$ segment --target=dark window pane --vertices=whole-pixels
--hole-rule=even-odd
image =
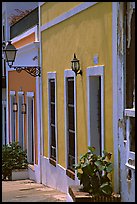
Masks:
[[[69,122],[68,120],[69,125],[68,128],[72,130],[75,130],[75,123],[74,118],[75,120],[74,113],[74,107],[68,107],[68,118]]]
[[[51,144],[52,146],[56,146],[55,132],[55,126],[52,126],[51,124]]]
[[[69,154],[68,157],[68,169],[73,170],[71,171],[75,171],[74,167],[75,161],[75,157],[73,157],[73,156]]]
[[[51,102],[55,102],[55,80],[50,80],[50,90]]]
[[[56,147],[52,146],[51,147],[51,159],[52,157],[55,161],[56,159]]]
[[[56,144],[55,131],[55,126],[51,126],[51,140],[50,151],[51,149],[50,155],[52,158],[56,160]]]
[[[69,154],[73,156],[75,156],[75,133],[69,131]]]
[[[68,104],[74,104],[74,79],[73,78],[69,78],[68,81]]]
[[[51,123],[54,124],[55,124],[55,104],[51,104]]]

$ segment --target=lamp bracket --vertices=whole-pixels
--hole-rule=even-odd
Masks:
[[[30,74],[31,76],[35,77],[39,76],[40,78],[41,74],[41,70],[39,66],[10,66],[10,68],[13,68],[19,73],[23,70]]]

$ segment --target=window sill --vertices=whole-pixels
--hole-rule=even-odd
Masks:
[[[125,116],[130,117],[135,117],[135,108],[130,108],[132,109],[125,109]]]
[[[131,165],[128,163],[124,164],[129,168],[133,170],[135,170],[135,166]]]
[[[68,169],[66,169],[66,175],[72,179],[75,180],[75,174],[72,170]]]
[[[35,171],[34,166],[35,165],[29,164],[28,163],[28,168],[29,168],[34,172]]]
[[[56,161],[54,159],[50,158],[49,159],[50,164],[51,164],[56,167]]]

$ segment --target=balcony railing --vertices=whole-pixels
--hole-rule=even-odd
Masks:
[[[34,26],[38,24],[38,7],[32,11],[28,14],[13,25],[10,28],[10,39],[11,39],[21,34],[29,29]]]

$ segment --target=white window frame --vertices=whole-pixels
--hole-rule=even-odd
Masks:
[[[20,106],[19,101],[19,96],[21,96],[22,94],[23,99],[23,103],[24,103],[24,99],[23,95],[24,97],[24,92],[20,91],[19,93],[18,91],[18,141],[20,141],[19,128],[19,110]],[[24,139],[24,114],[22,114],[23,118],[23,122],[22,127],[23,125],[22,129],[23,127],[23,139],[22,137],[23,143],[23,150],[25,148]],[[22,105],[21,103],[21,107],[22,109]]]
[[[2,125],[3,123],[2,130],[2,138],[3,136],[2,140],[2,144],[4,144],[5,146],[5,137],[6,139],[6,143],[7,145],[7,135],[5,131],[5,118],[6,120],[4,110],[5,107],[7,109],[6,105],[6,101],[2,101]],[[6,121],[7,123],[7,120]],[[6,130],[7,132],[7,129]]]
[[[11,124],[12,124],[11,111],[12,113],[11,101],[11,97],[16,96],[16,92],[14,91],[10,91],[10,137],[10,141],[13,142],[12,137],[12,127],[11,129],[12,125]],[[15,142],[16,140],[16,111],[15,114],[15,122],[14,120],[15,124]]]
[[[95,76],[100,76],[101,78],[101,155],[103,155],[103,153],[102,153],[104,149],[104,67],[103,65],[97,66],[92,66],[88,68],[87,68],[86,72],[87,76],[87,109],[88,117],[87,122],[88,120],[88,146],[91,146],[90,131],[91,133],[90,122],[91,124],[90,114],[91,110],[90,105],[90,77]]]
[[[27,118],[27,157],[29,157],[28,150],[29,152],[29,144],[28,137],[29,139],[28,134],[29,134],[28,129],[29,128],[28,125],[28,100],[29,96],[31,98],[33,98],[33,143],[34,147],[33,145],[34,149],[34,165],[35,163],[35,135],[34,120],[34,116],[35,114],[34,109],[35,111],[34,107],[35,103],[34,105],[34,92],[27,92],[26,95],[26,100],[27,112],[26,110]]]
[[[65,154],[66,166],[66,170],[68,166],[68,140],[67,131],[68,133],[67,128],[68,130],[67,126],[68,122],[67,111],[67,78],[72,77],[74,77],[74,104],[75,120],[75,165],[77,162],[77,138],[76,140],[77,136],[76,121],[77,121],[76,118],[76,77],[75,73],[71,70],[65,70],[64,73],[64,108],[65,124]],[[75,173],[76,175],[76,171],[75,169]]]
[[[125,109],[125,112],[124,112],[126,119],[126,141],[127,139],[126,148],[127,152],[126,157],[126,166],[132,168],[130,169],[135,169],[135,166],[130,164],[129,164],[128,160],[129,161],[130,158],[132,161],[135,161],[135,152],[131,151],[130,150],[130,118],[133,117],[135,118],[135,108],[130,108],[132,109]]]
[[[48,76],[47,75],[48,82],[47,80],[48,85],[47,83],[48,89],[48,148],[49,146],[48,151],[48,156],[50,159],[51,152],[50,148],[51,142],[51,138],[50,123],[50,115],[51,111],[50,104],[50,80],[53,79],[55,80],[55,131],[56,147],[56,163],[58,163],[58,144],[57,129],[57,90],[56,86],[57,88],[56,76],[56,72],[48,72],[47,74]]]

